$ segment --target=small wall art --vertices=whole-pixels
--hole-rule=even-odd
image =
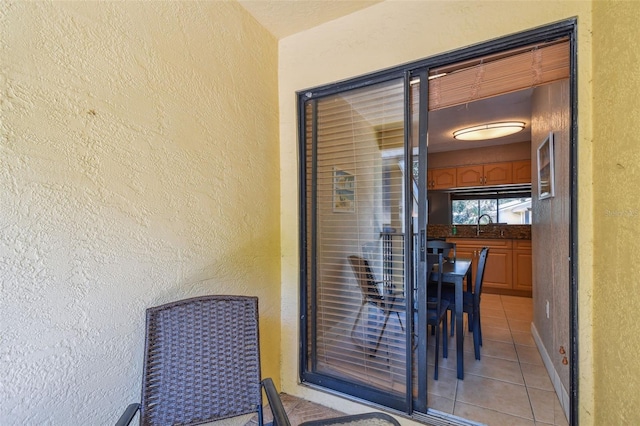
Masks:
[[[538,197],[540,201],[554,196],[554,137],[553,132],[550,132],[543,142],[539,146],[537,152],[538,187]]]
[[[351,213],[355,212],[355,176],[347,172],[334,167],[333,170],[333,212],[340,213],[346,212],[347,213]]]

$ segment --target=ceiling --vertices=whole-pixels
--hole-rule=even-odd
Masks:
[[[533,90],[529,89],[435,111],[429,114],[429,152],[440,152],[530,141],[530,117],[531,113],[530,98]],[[298,33],[358,11],[381,2],[381,0],[237,0],[261,25],[279,39]],[[465,127],[496,121],[523,121],[526,126],[524,130],[514,135],[492,140],[471,142],[455,140],[452,135],[453,131]]]
[[[374,5],[383,0],[264,0],[237,0],[255,19],[278,39],[303,31]]]
[[[534,89],[527,89],[435,111],[430,112],[428,117],[429,131],[429,152],[440,152],[507,144],[530,141],[531,137],[530,125],[531,117],[531,97]],[[498,121],[520,121],[525,123],[525,130],[512,135],[483,141],[461,141],[453,138],[453,131],[463,128]]]

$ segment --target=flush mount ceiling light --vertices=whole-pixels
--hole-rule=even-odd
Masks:
[[[466,128],[458,130],[453,133],[454,138],[459,140],[472,141],[492,139],[507,136],[522,131],[526,125],[522,122],[495,122]]]

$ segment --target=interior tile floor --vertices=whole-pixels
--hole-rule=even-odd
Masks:
[[[468,330],[465,317],[465,329],[464,355],[465,379],[460,381],[456,377],[456,358],[455,337],[448,337],[449,354],[447,359],[440,358],[439,381],[433,380],[434,364],[434,347],[429,352],[428,406],[432,409],[489,426],[536,425],[569,425],[532,336],[531,327],[533,312],[532,299],[528,298],[496,295],[483,293],[481,305],[483,340],[480,361],[475,360],[472,334]],[[283,393],[283,404],[294,426],[308,420],[335,417],[343,413]],[[255,417],[246,426],[254,426],[258,423]],[[265,420],[270,421],[270,411],[266,409]],[[429,339],[429,344],[433,345],[435,339]]]
[[[465,315],[464,367],[465,371],[464,380],[457,380],[456,375],[455,337],[449,337],[449,352],[447,360],[440,358],[439,381],[433,380],[433,350],[429,351],[430,355],[429,398],[428,407],[450,414],[492,426],[511,425],[568,425],[566,418],[531,333],[531,324],[533,316],[532,298],[505,296],[484,293],[482,297],[481,310],[483,341],[480,360],[475,360],[472,333],[468,332]]]

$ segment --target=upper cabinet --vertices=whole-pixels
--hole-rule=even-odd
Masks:
[[[509,184],[513,183],[512,174],[512,162],[506,162],[502,163],[495,163],[489,164],[458,167],[456,175],[457,181],[456,187],[495,185]]]
[[[531,183],[531,160],[522,160],[520,161],[495,163],[445,168],[430,169],[427,173],[427,185],[428,189],[447,189],[463,187],[490,186],[516,184]]]
[[[439,169],[435,169],[428,171],[427,176],[427,185],[428,189],[445,189],[449,188],[456,187],[456,168],[443,168]]]
[[[531,164],[531,160],[524,160],[520,161],[514,161],[512,165],[513,171],[513,183],[531,183],[532,179],[531,180],[532,173]]]

